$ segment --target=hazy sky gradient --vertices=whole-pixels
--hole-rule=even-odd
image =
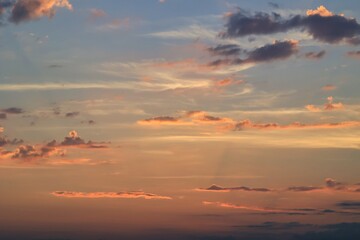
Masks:
[[[290,1],[160,0],[115,1],[103,0],[0,0],[0,239],[288,239],[358,239],[360,219],[360,95],[359,68],[360,52],[360,3],[352,0],[333,1],[309,0]]]

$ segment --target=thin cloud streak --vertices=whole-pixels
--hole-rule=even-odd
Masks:
[[[135,199],[142,198],[148,200],[154,199],[163,200],[170,200],[173,198],[166,196],[162,196],[150,193],[146,193],[141,191],[127,192],[83,192],[61,191],[56,191],[51,193],[52,195],[56,197],[73,198],[85,198],[89,199],[110,198],[131,199]]]

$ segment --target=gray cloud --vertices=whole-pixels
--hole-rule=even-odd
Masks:
[[[323,58],[326,52],[323,50],[324,51],[314,52],[309,52],[305,53],[305,57],[309,59],[319,59]]]
[[[344,40],[349,41],[359,36],[360,32],[360,26],[356,19],[350,18],[340,15],[333,15],[325,9],[329,14],[327,15],[323,15],[315,10],[314,13],[306,15],[295,15],[288,18],[283,18],[280,14],[274,13],[269,14],[262,12],[256,12],[254,15],[241,9],[229,16],[225,25],[225,31],[220,34],[221,37],[228,38],[242,37],[252,35],[265,35],[278,33],[296,29],[301,31],[305,31],[315,39],[319,41],[333,44],[338,43]]]
[[[236,56],[243,52],[244,50],[239,47],[239,45],[233,44],[220,44],[215,47],[211,47],[207,49],[212,55],[221,56]]]
[[[250,51],[243,51],[246,56],[245,58],[225,59],[219,59],[212,62],[208,65],[214,66],[223,65],[228,65],[235,64],[233,65],[242,64],[252,63],[267,62],[285,59],[290,57],[298,52],[298,43],[295,41],[276,41],[275,43],[269,44],[263,46]]]
[[[0,110],[1,112],[9,114],[19,114],[24,113],[24,110],[20,108],[15,107],[12,107],[8,108]]]
[[[79,112],[69,112],[65,114],[65,117],[71,117],[69,118],[74,117],[75,117],[79,115],[81,113]]]
[[[217,191],[222,192],[237,191],[241,191],[258,192],[269,192],[273,190],[266,188],[255,188],[243,186],[237,187],[222,187],[215,185],[213,185],[209,187],[204,189],[203,188],[195,189],[198,191],[206,191],[215,192]]]

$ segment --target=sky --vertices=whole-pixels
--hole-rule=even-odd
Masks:
[[[345,240],[360,239],[360,67],[360,2],[352,0],[300,0],[296,1],[274,0],[208,0],[204,1],[182,0],[0,0],[0,239],[23,240],[175,239],[306,240]]]

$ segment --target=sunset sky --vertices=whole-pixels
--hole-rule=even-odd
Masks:
[[[181,239],[300,240],[351,240],[360,238],[360,2],[356,0],[255,0],[118,0],[0,0],[0,239],[17,240]]]

